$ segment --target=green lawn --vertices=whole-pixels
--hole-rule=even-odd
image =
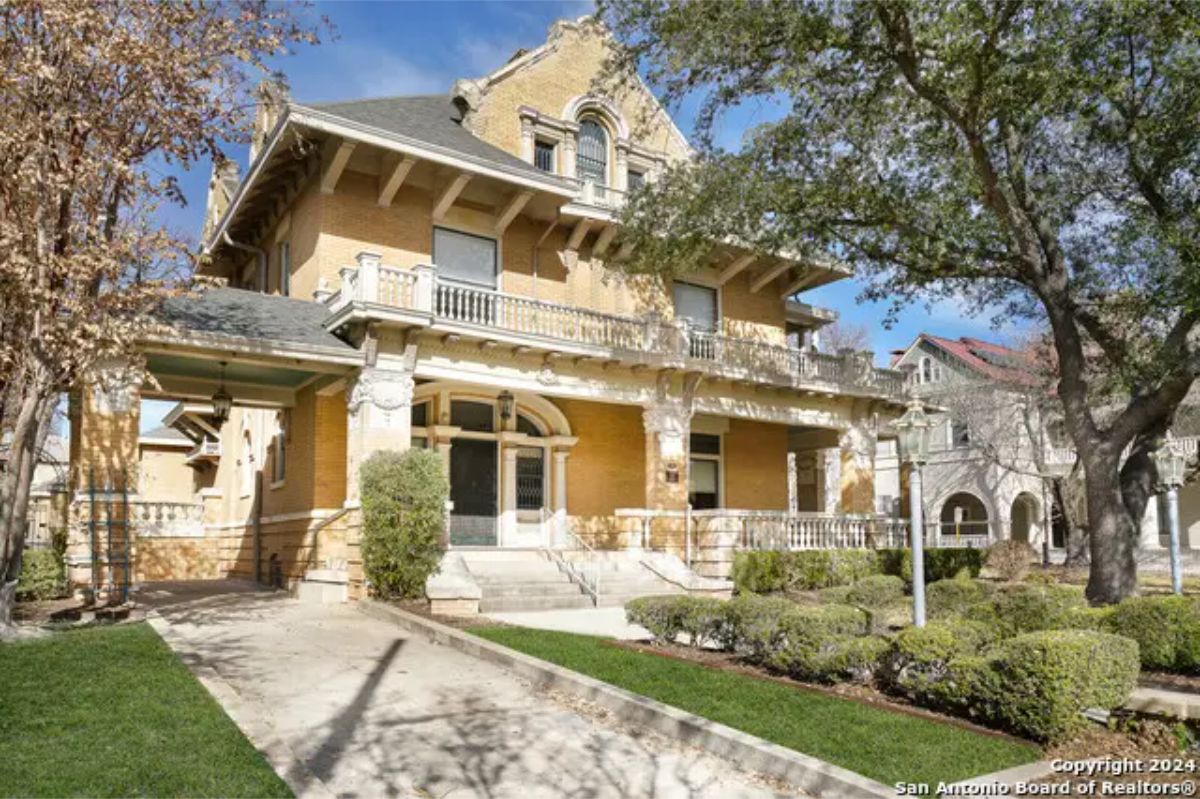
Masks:
[[[219,706],[147,624],[136,624],[59,633],[48,638],[0,645],[0,796],[126,796],[287,797],[291,792]]]
[[[954,781],[1036,760],[1041,755],[1037,747],[905,714],[891,712],[852,701],[775,682],[605,645],[604,639],[567,633],[508,627],[484,627],[470,630],[476,635],[835,764],[884,783]]]

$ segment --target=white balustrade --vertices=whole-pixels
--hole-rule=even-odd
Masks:
[[[715,369],[742,369],[771,380],[826,383],[836,387],[871,389],[891,396],[903,396],[906,377],[898,371],[875,368],[867,355],[856,353],[834,355],[689,328],[685,323],[664,321],[653,312],[641,318],[599,312],[510,294],[438,278],[434,266],[422,264],[407,270],[381,265],[377,254],[363,251],[357,258],[358,266],[341,269],[341,290],[330,297],[327,304],[336,312],[351,302],[373,304],[430,314],[435,322],[448,322],[617,351],[649,353],[707,362]]]
[[[147,501],[130,497],[129,514],[137,529],[137,534],[142,537],[198,537],[203,535],[203,504],[191,502]]]

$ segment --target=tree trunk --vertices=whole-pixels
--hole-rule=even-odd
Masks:
[[[1136,554],[1139,530],[1123,499],[1116,458],[1110,455],[1090,455],[1085,464],[1087,473],[1086,492],[1091,561],[1086,596],[1093,605],[1114,604],[1134,594],[1137,586]]]
[[[15,602],[15,594],[17,583],[16,579],[5,583],[0,583],[0,638],[4,637],[4,630],[12,628],[12,615]]]

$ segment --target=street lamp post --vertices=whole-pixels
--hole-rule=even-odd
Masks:
[[[1158,477],[1158,488],[1165,494],[1167,502],[1167,519],[1169,538],[1169,550],[1172,586],[1174,594],[1182,594],[1182,574],[1180,562],[1180,541],[1178,491],[1183,484],[1186,464],[1186,455],[1169,431],[1163,441],[1153,455]]]
[[[912,559],[913,609],[914,625],[922,628],[925,624],[924,528],[922,494],[922,468],[928,459],[930,432],[932,423],[919,400],[913,398],[905,413],[895,424],[898,434],[898,447],[901,461],[910,464],[910,514]]]

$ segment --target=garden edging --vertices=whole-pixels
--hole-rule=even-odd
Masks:
[[[772,743],[726,726],[496,644],[384,603],[365,599],[356,604],[359,610],[375,618],[397,624],[410,632],[503,667],[541,688],[552,688],[596,703],[611,711],[621,720],[642,725],[736,763],[744,769],[780,779],[814,796],[879,798],[895,796],[891,787],[846,769]]]

